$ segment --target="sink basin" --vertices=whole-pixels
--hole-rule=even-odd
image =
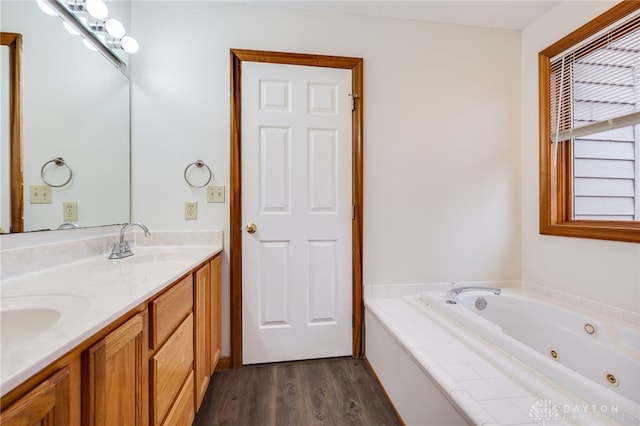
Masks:
[[[83,298],[69,295],[33,295],[6,297],[0,297],[0,347],[3,351],[8,351],[27,343],[51,329],[63,316],[63,312],[67,309],[87,304]]]
[[[53,326],[61,317],[61,312],[55,309],[46,308],[4,309],[0,309],[0,345],[3,350],[10,350],[29,341],[35,337],[45,332]]]

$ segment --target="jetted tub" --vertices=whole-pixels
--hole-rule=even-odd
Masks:
[[[499,296],[487,291],[472,290],[458,294],[455,304],[446,303],[445,291],[430,291],[421,293],[421,298],[428,306],[441,313],[460,322],[466,327],[549,377],[562,383],[567,389],[598,407],[607,407],[618,412],[620,417],[625,419],[638,418],[640,411],[640,332],[630,324],[560,302],[554,303],[518,289],[504,289]]]

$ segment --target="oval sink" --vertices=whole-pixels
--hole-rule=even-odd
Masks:
[[[53,326],[61,317],[61,312],[55,309],[47,308],[2,308],[0,311],[0,345],[3,350],[11,350],[16,347],[27,342],[37,336],[43,333]]]
[[[10,351],[19,346],[28,343],[34,338],[46,332],[58,322],[66,311],[86,305],[84,298],[70,295],[50,294],[41,294],[39,295],[28,295],[4,297],[0,297],[0,347],[3,351]]]

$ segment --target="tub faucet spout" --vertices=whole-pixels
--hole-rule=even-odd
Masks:
[[[480,286],[463,286],[457,287],[451,289],[447,291],[445,302],[449,304],[456,304],[457,297],[460,293],[470,291],[483,291],[490,292],[496,295],[500,295],[502,290],[501,288],[488,287]]]
[[[137,226],[143,229],[145,237],[152,235],[144,224],[137,222],[132,222],[124,225],[120,232],[120,237],[118,242],[113,243],[112,250],[111,254],[108,257],[108,259],[121,259],[127,257],[134,255],[133,254],[130,249],[128,242],[124,238],[125,231],[129,228],[133,226]]]

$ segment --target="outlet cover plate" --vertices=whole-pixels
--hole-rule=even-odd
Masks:
[[[63,220],[66,222],[73,222],[78,221],[78,217],[77,202],[64,202],[63,205]]]
[[[197,220],[197,216],[198,204],[197,202],[185,202],[185,220]]]

